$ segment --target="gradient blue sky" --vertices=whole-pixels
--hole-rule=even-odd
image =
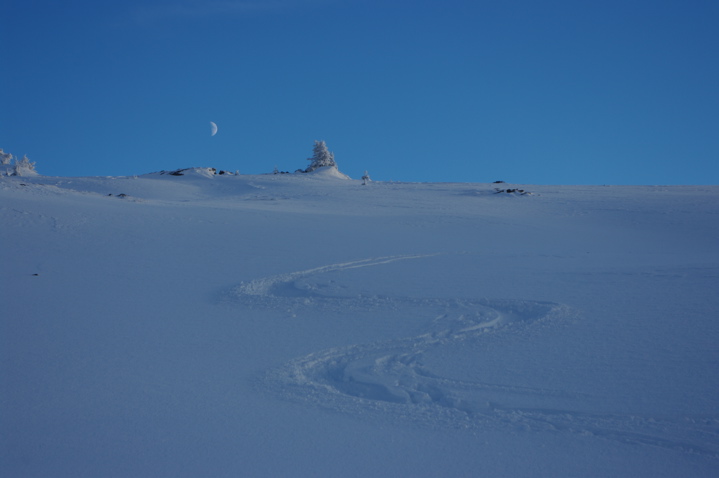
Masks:
[[[488,2],[479,0],[256,0],[60,1],[10,0],[2,3],[0,148],[16,155],[28,154],[41,174],[65,176],[131,175],[190,166],[209,166],[251,174],[305,168],[315,139],[325,139],[341,170],[357,179],[366,168],[375,180],[488,182],[493,181],[546,184],[719,184],[719,2],[715,0],[509,0]],[[210,137],[210,120],[219,126],[218,135]]]

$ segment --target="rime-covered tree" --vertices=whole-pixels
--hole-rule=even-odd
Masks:
[[[34,176],[38,174],[35,168],[35,162],[31,162],[25,154],[21,160],[17,160],[13,166],[14,170],[10,175],[13,176]]]
[[[0,164],[3,165],[9,165],[11,162],[13,158],[12,154],[8,153],[5,153],[1,147],[0,149]]]
[[[337,167],[334,159],[334,155],[327,148],[325,141],[319,141],[315,140],[313,150],[313,157],[307,159],[312,162],[305,172],[310,172],[322,167]]]

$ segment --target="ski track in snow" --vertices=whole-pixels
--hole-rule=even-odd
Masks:
[[[343,346],[320,351],[293,360],[263,375],[262,385],[281,398],[310,404],[357,416],[375,415],[384,420],[405,420],[433,427],[456,429],[508,429],[568,433],[598,437],[629,444],[654,446],[681,452],[719,458],[719,420],[707,417],[658,417],[620,414],[593,413],[567,409],[568,402],[581,404],[582,394],[556,390],[466,381],[436,375],[423,361],[433,351],[450,350],[463,342],[480,346],[494,334],[520,334],[540,324],[548,324],[572,316],[572,310],[565,305],[549,302],[510,300],[435,299],[390,297],[347,297],[330,295],[333,291],[314,287],[305,279],[325,273],[379,265],[401,260],[418,259],[428,255],[406,255],[374,258],[331,265],[244,282],[233,291],[232,296],[251,307],[296,309],[307,306],[319,311],[341,314],[343,310],[365,311],[369,313],[415,314],[432,324],[426,332],[416,336],[372,343]]]

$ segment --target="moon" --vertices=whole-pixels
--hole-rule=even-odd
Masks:
[[[213,122],[210,122],[211,132],[211,136],[213,136],[217,133],[218,129],[217,125]]]

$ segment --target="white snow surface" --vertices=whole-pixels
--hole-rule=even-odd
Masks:
[[[136,177],[0,177],[0,295],[0,476],[15,477],[374,477],[499,476],[716,477],[719,470],[719,186],[557,186],[376,182],[365,184],[333,174],[211,175],[201,168],[183,176],[152,174]]]

